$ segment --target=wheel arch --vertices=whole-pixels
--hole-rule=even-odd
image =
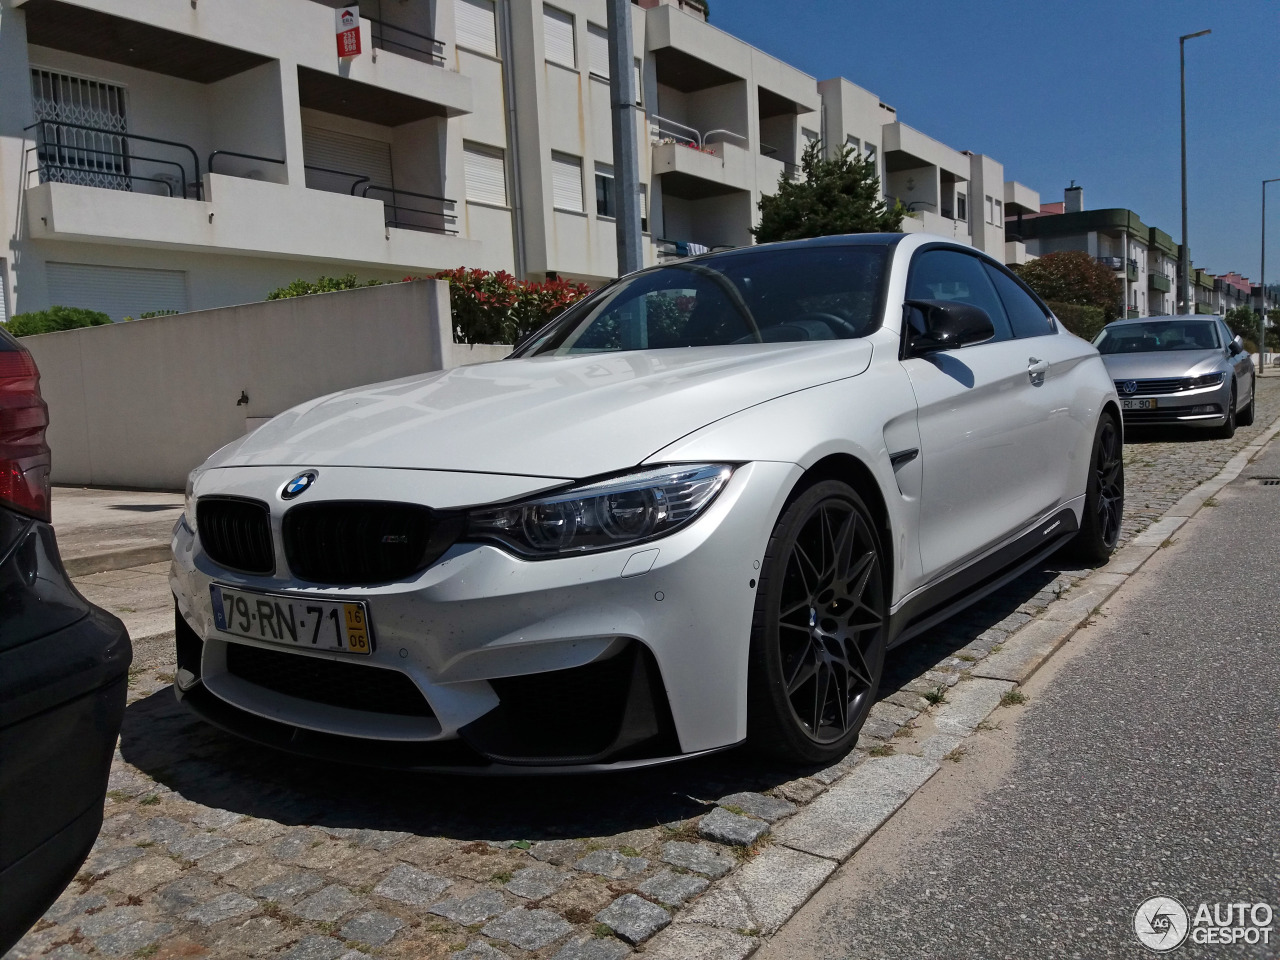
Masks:
[[[887,599],[891,600],[896,569],[896,550],[891,519],[886,501],[872,471],[862,460],[849,453],[833,453],[822,457],[806,470],[788,495],[783,509],[812,486],[825,480],[838,480],[846,483],[857,492],[873,515],[882,548],[885,552],[884,581]]]

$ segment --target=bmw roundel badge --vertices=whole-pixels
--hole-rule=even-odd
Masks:
[[[310,470],[296,476],[283,486],[280,496],[283,500],[290,500],[296,498],[310,488],[317,478],[317,471]]]

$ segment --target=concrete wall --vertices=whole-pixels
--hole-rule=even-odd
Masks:
[[[510,347],[489,345],[470,347],[452,343],[447,283],[420,281],[218,309],[23,338],[41,370],[41,391],[49,407],[54,483],[182,489],[188,472],[214,451],[270,417],[308,399],[345,388],[506,356]]]

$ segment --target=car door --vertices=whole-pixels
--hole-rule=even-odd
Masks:
[[[1227,361],[1231,365],[1236,386],[1236,400],[1237,408],[1244,406],[1251,399],[1252,382],[1251,378],[1252,364],[1250,356],[1247,351],[1242,350],[1233,354],[1231,346],[1234,341],[1234,335],[1223,321],[1217,320],[1215,325],[1223,347]]]
[[[951,247],[925,247],[915,254],[908,276],[907,299],[956,300],[982,308],[991,318],[996,331],[994,338],[981,344],[902,359],[917,400],[923,477],[920,498],[919,549],[925,582],[936,580],[1039,518],[1060,500],[1060,487],[1046,481],[1046,472],[1061,472],[1062,454],[1054,449],[1055,430],[1045,430],[1056,400],[1044,388],[1054,360],[1014,336],[1008,315],[981,258]]]

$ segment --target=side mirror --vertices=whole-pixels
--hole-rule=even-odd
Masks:
[[[1234,356],[1238,355],[1244,351],[1244,345],[1241,336],[1237,335],[1234,338],[1228,346],[1229,353]]]
[[[906,300],[904,304],[904,322],[910,330],[909,352],[913,355],[952,349],[986,341],[996,336],[991,317],[981,308],[957,301],[939,300]]]

